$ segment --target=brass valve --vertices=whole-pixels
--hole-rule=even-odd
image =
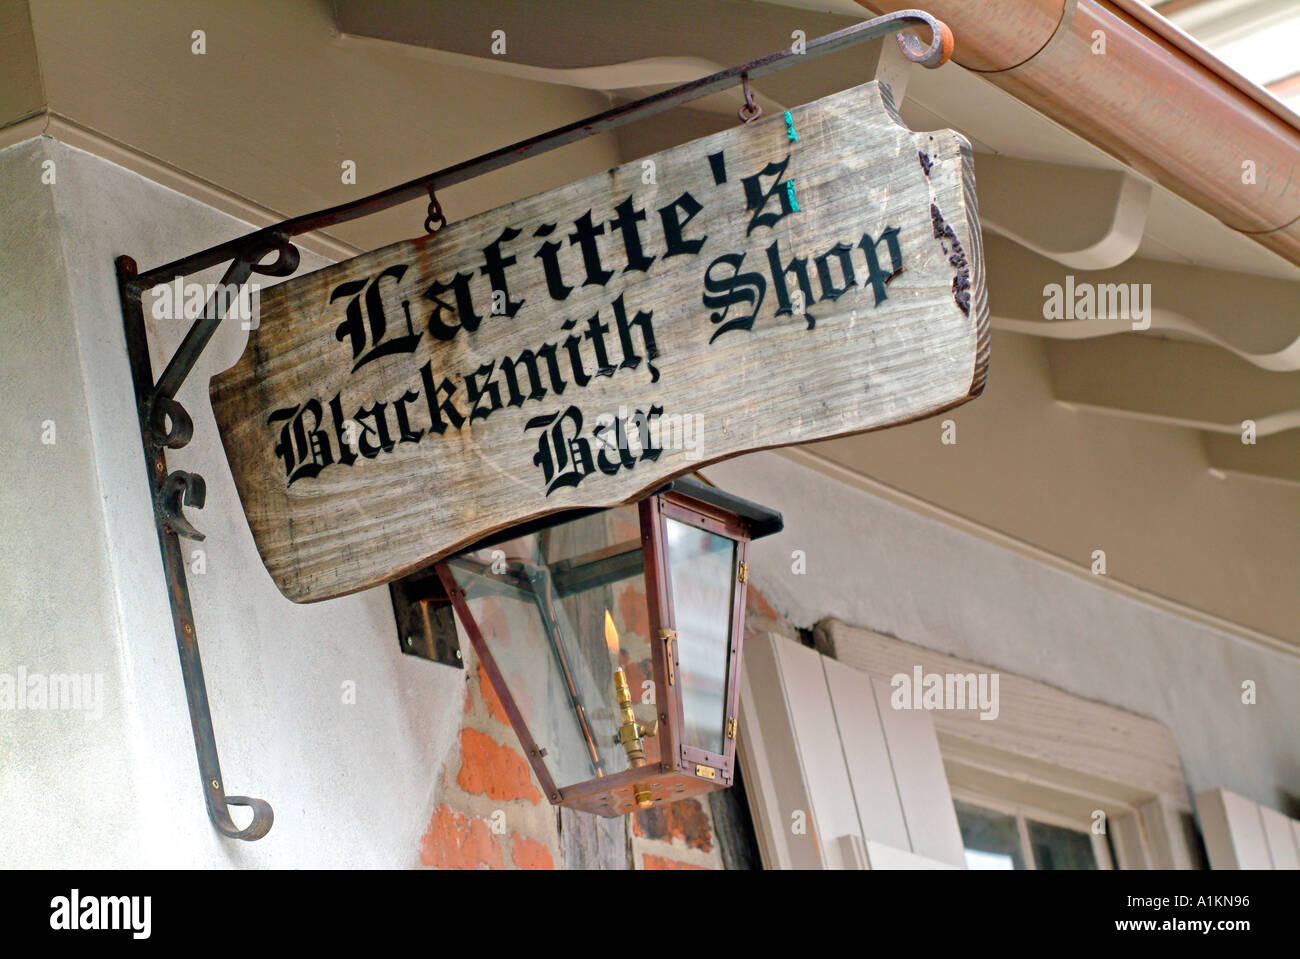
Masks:
[[[633,712],[631,692],[623,669],[619,667],[614,670],[614,679],[618,703],[623,720],[613,741],[624,746],[630,765],[635,768],[646,765],[643,738],[658,735],[658,718],[647,724],[638,723]],[[653,792],[647,784],[639,783],[634,786],[634,798],[638,808],[648,808],[654,804]]]
[[[653,720],[648,724],[641,724],[636,720],[632,707],[631,692],[623,668],[619,667],[614,670],[614,680],[619,708],[622,714],[622,722],[614,738],[614,743],[623,745],[630,763],[634,767],[639,767],[645,764],[644,738],[658,735],[658,719]]]

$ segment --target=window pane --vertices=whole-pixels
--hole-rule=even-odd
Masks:
[[[643,704],[653,674],[638,510],[635,506],[602,512],[447,561],[448,565],[521,714],[559,788],[630,769],[624,748],[613,741],[620,724],[614,680],[614,668],[624,668],[639,722],[648,723],[655,715],[653,701]],[[657,739],[644,740],[647,763],[659,763]],[[608,636],[605,625],[607,611],[615,628]]]
[[[954,801],[965,851],[968,869],[1027,869],[1022,855],[1015,816],[959,801]]]
[[[683,743],[717,754],[723,753],[727,673],[733,593],[735,582],[735,541],[666,517],[667,547],[671,580],[684,718]]]
[[[1086,832],[1051,825],[1027,819],[1030,843],[1036,866],[1039,870],[1098,869],[1090,837]]]

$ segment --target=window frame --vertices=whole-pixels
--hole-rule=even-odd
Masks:
[[[1028,821],[1032,820],[1048,825],[1083,833],[1088,836],[1098,870],[1112,870],[1116,868],[1105,835],[1099,835],[1093,832],[1090,823],[1057,811],[957,786],[950,788],[953,800],[1015,817],[1021,854],[1029,870],[1039,870],[1028,832]]]

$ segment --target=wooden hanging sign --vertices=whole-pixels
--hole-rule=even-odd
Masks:
[[[238,490],[261,556],[282,593],[298,602],[322,600],[385,583],[509,526],[563,509],[621,505],[705,464],[752,451],[888,427],[947,410],[981,393],[988,361],[989,324],[970,144],[956,132],[914,133],[901,124],[884,89],[869,83],[778,115],[718,133],[271,287],[261,295],[261,321],[239,362],[210,382],[212,404]]]

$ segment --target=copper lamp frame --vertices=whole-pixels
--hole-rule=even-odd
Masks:
[[[442,586],[506,712],[537,779],[551,803],[612,818],[727,787],[733,783],[750,540],[781,530],[781,514],[725,493],[692,478],[682,478],[638,503],[658,731],[659,761],[566,786],[558,787],[546,761],[546,751],[538,746],[455,577],[445,561],[435,566]],[[678,636],[667,550],[667,518],[725,537],[735,543],[732,593],[722,734],[723,752],[715,753],[683,742],[684,716]]]

